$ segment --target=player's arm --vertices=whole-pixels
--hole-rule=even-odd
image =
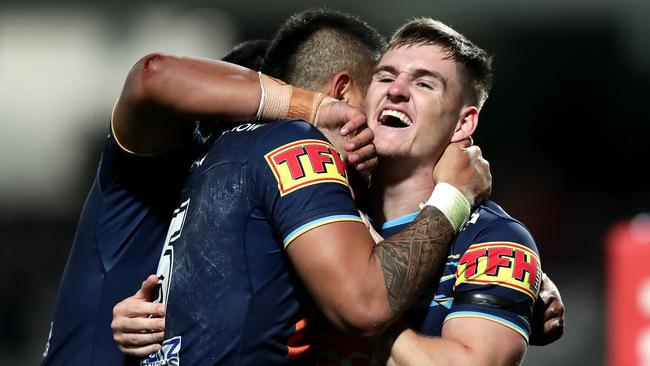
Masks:
[[[426,337],[409,329],[398,335],[392,345],[390,335],[384,339],[384,349],[390,352],[388,365],[442,365],[446,364],[463,365],[518,365],[525,355],[533,304],[537,296],[541,270],[533,240],[520,224],[511,222],[481,229],[482,237],[461,256],[456,273],[453,296],[454,302],[443,325],[440,337]]]
[[[324,119],[342,128],[341,135],[348,135],[365,126],[365,117],[361,112],[323,95],[292,87],[276,80],[260,75],[255,71],[225,62],[193,57],[184,57],[155,53],[146,56],[136,62],[130,71],[113,113],[112,128],[116,139],[125,150],[141,154],[154,154],[177,146],[190,137],[195,127],[195,120],[241,121],[253,119],[257,116],[271,119],[300,118],[316,124],[320,111],[327,117],[326,104],[343,104],[334,109],[335,118]],[[354,151],[372,142],[372,135],[367,133],[350,140],[355,146],[349,150]],[[338,120],[337,116],[349,117],[353,115],[353,120]],[[362,163],[366,154],[360,157]],[[330,124],[322,128],[331,128]]]
[[[364,224],[357,222],[335,222],[310,230],[293,241],[287,249],[292,262],[321,310],[331,323],[344,331],[363,336],[372,336],[379,333],[417,298],[429,277],[444,257],[444,253],[455,234],[454,229],[440,209],[428,205],[412,226],[396,236],[386,239],[375,246],[374,242]]]
[[[518,365],[524,357],[530,332],[533,305],[538,296],[540,284],[541,268],[536,246],[530,233],[518,222],[499,220],[474,229],[479,233],[459,258],[452,295],[454,300],[443,325],[440,337],[427,337],[410,330],[402,332],[391,346],[389,337],[386,349],[390,350],[389,365],[441,365],[445,364],[464,365]]]
[[[307,287],[328,320],[339,329],[364,336],[376,335],[384,329],[415,301],[439,267],[459,226],[447,207],[441,204],[436,207],[426,206],[410,226],[398,234],[382,241],[376,245],[363,224],[358,222],[335,222],[307,231],[294,240],[287,249],[290,258]],[[452,144],[451,151],[446,151],[442,159],[454,173],[447,181],[460,188],[470,203],[490,185],[484,178],[488,170],[487,163],[480,155],[480,151]],[[456,163],[451,165],[449,158]]]
[[[216,118],[224,120],[244,119],[253,119],[260,101],[260,90],[258,76],[256,72],[229,63],[189,57],[182,57],[155,53],[146,56],[136,62],[129,72],[121,94],[114,108],[112,126],[114,135],[123,148],[132,152],[144,154],[157,153],[179,145],[190,137],[195,127],[194,121],[204,118]]]
[[[499,366],[519,365],[524,356],[527,344],[524,338],[518,333],[511,329],[492,321],[478,318],[458,318],[449,320],[443,325],[441,337],[429,337],[421,335],[409,328],[398,335],[392,347],[387,365],[392,366],[438,365]]]

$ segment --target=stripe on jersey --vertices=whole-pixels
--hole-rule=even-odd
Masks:
[[[363,220],[359,216],[353,215],[333,215],[314,220],[302,225],[287,235],[283,240],[284,247],[287,248],[289,244],[299,236],[308,231],[320,226],[331,223],[336,222],[350,221],[363,223]]]

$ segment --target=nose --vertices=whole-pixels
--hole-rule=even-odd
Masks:
[[[410,99],[410,88],[409,90],[410,82],[410,76],[405,73],[400,73],[392,83],[389,88],[387,94],[390,100],[395,101],[402,101]]]

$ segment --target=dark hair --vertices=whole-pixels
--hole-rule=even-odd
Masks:
[[[452,59],[460,65],[470,86],[472,102],[480,109],[487,98],[492,84],[492,57],[483,50],[468,40],[465,36],[439,21],[428,18],[417,18],[400,27],[393,35],[386,49],[390,50],[404,46],[423,45],[438,45]]]
[[[385,45],[385,40],[376,30],[362,20],[354,16],[336,11],[323,9],[312,9],[292,15],[277,31],[262,62],[261,71],[269,75],[283,80],[300,87],[312,90],[318,89],[337,73],[343,70],[348,70],[364,91],[370,81],[374,65],[378,60]]]
[[[221,60],[251,69],[258,70],[262,59],[271,40],[261,39],[255,39],[242,42],[234,46]],[[202,136],[207,136],[212,135],[219,136],[220,132],[232,126],[235,123],[229,123],[225,121],[201,120],[198,127]]]
[[[224,61],[239,65],[254,70],[258,70],[261,62],[267,49],[271,42],[265,39],[256,39],[242,42],[234,46],[221,60]]]

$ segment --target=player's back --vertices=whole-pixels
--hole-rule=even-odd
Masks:
[[[177,150],[155,157],[139,157],[126,153],[119,148],[113,138],[108,137],[95,179],[82,211],[74,241],[61,282],[51,330],[42,365],[86,366],[91,365],[120,365],[126,360],[113,341],[110,327],[113,306],[136,291],[147,276],[155,272],[159,253],[162,247],[170,218],[191,161],[191,148]]]
[[[335,216],[357,216],[351,199],[345,169],[337,154],[318,131],[304,122],[291,121],[271,124],[244,124],[222,135],[203,158],[197,160],[187,181],[175,215],[158,273],[166,278],[162,286],[162,296],[167,304],[165,340],[162,351],[144,361],[144,365],[154,365],[164,361],[193,365],[285,365],[299,362],[305,348],[300,339],[304,316],[311,308],[311,304],[293,270],[285,249],[292,239],[312,225],[322,225]]]

